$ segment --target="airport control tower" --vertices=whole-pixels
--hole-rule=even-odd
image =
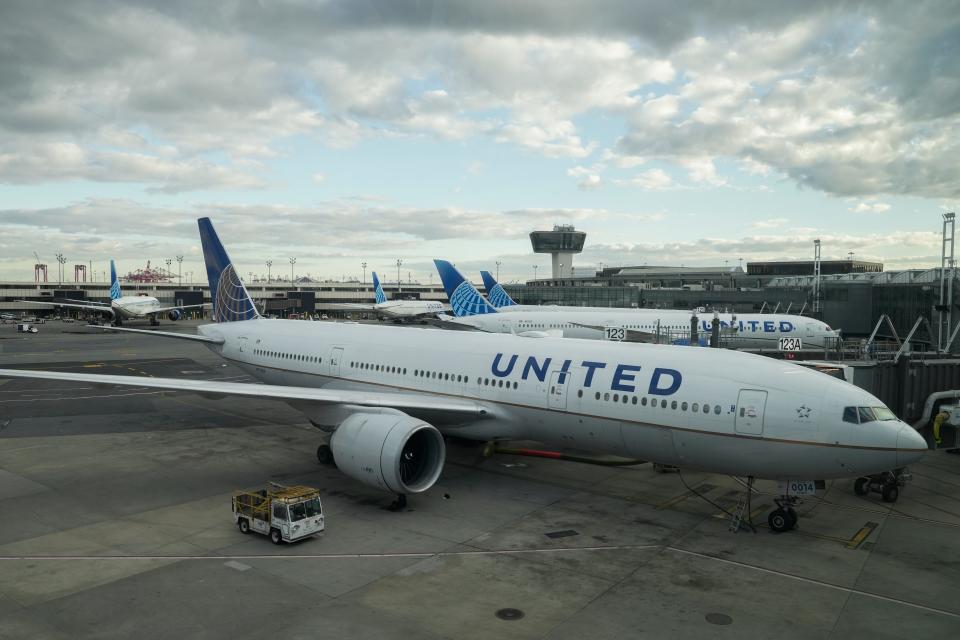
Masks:
[[[585,232],[575,230],[573,225],[554,225],[553,231],[536,231],[529,233],[534,253],[550,253],[552,257],[552,279],[571,277],[573,268],[572,262],[574,254],[582,252],[586,236]]]

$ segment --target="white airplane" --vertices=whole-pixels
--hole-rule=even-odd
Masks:
[[[159,316],[166,314],[172,322],[183,318],[183,310],[191,308],[200,308],[206,305],[163,306],[155,297],[143,295],[129,296],[123,296],[116,273],[114,262],[111,258],[110,264],[111,282],[110,293],[111,303],[89,301],[73,300],[65,303],[58,302],[20,301],[25,303],[55,307],[72,308],[101,313],[109,316],[115,326],[121,326],[124,320],[149,318],[151,326],[159,326]]]
[[[876,397],[851,384],[790,363],[735,351],[545,338],[342,323],[313,323],[264,319],[259,314],[207,218],[198,220],[211,289],[214,293],[213,324],[200,325],[197,335],[127,329],[118,330],[199,342],[264,383],[250,384],[217,381],[0,369],[0,377],[60,380],[185,391],[211,395],[280,399],[303,411],[314,424],[330,433],[329,444],[321,444],[316,455],[357,481],[403,496],[428,490],[441,474],[445,459],[444,434],[483,441],[520,439],[647,460],[688,469],[758,478],[808,481],[873,474],[908,465],[924,455],[926,442],[913,428],[897,419]],[[793,495],[782,495],[768,520],[773,529],[785,531],[796,525]]]
[[[614,308],[517,305],[488,272],[481,272],[489,297],[489,303],[477,294],[475,288],[447,260],[435,260],[455,317],[446,321],[490,332],[511,333],[542,332],[561,337],[637,342],[649,342],[667,339],[676,344],[688,344],[694,312],[681,310],[645,309],[618,309]],[[831,348],[840,334],[818,319],[786,314],[739,314],[718,313],[696,316],[700,344],[706,344],[711,332],[713,318],[717,317],[724,340],[729,347],[799,350]],[[470,294],[457,298],[475,301],[472,305],[457,304],[454,300],[459,287]]]
[[[372,311],[386,318],[397,321],[423,319],[436,316],[445,312],[446,309],[442,302],[421,300],[388,300],[383,290],[376,272],[372,272],[376,303],[372,305],[355,303],[342,303],[333,306],[344,308]]]

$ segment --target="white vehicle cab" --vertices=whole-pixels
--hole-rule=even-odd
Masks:
[[[319,490],[304,486],[293,486],[287,487],[271,483],[268,488],[253,492],[236,491],[232,499],[232,510],[236,524],[242,533],[256,532],[268,536],[274,544],[290,543],[320,533],[325,529],[325,525]]]

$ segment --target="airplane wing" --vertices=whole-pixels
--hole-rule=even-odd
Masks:
[[[64,298],[67,302],[83,303],[91,305],[104,306],[110,306],[110,303],[88,300],[83,300]]]
[[[94,311],[105,313],[113,317],[114,313],[111,307],[107,306],[92,304],[76,304],[68,303],[46,302],[19,300],[16,302],[46,306],[72,308]]]
[[[51,371],[0,369],[0,378],[14,378],[81,382],[98,385],[135,387],[198,393],[210,397],[235,396],[241,397],[275,399],[296,404],[343,405],[360,410],[364,408],[379,409],[387,408],[420,414],[426,413],[440,415],[452,421],[464,422],[488,416],[488,408],[471,400],[441,397],[427,394],[401,393],[381,393],[361,391],[328,389],[176,378],[164,378],[91,374]]]
[[[89,328],[115,332],[124,332],[148,334],[152,336],[157,336],[184,340],[202,342],[214,344],[223,344],[224,340],[220,338],[215,338],[201,335],[140,329],[113,327],[106,327],[98,325],[85,325]]]
[[[205,303],[203,304],[199,304],[178,306],[174,306],[166,307],[155,309],[150,311],[151,314],[155,314],[164,313],[175,310],[180,310],[194,308],[209,307],[209,304]]]

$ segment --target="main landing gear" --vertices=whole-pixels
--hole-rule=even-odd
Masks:
[[[886,472],[858,478],[854,484],[854,490],[857,495],[864,496],[871,492],[880,494],[884,502],[895,503],[899,496],[899,491],[912,477],[905,467]]]
[[[798,516],[794,507],[800,500],[795,496],[781,496],[773,501],[778,505],[768,516],[768,523],[770,530],[775,532],[780,533],[792,530],[796,528],[798,520]]]

